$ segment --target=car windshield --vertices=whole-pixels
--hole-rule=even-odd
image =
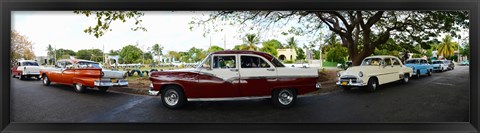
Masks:
[[[381,61],[383,60],[380,58],[366,58],[368,59],[364,59],[362,62],[361,66],[379,66]]]
[[[22,62],[22,66],[39,66],[37,62]]]
[[[441,61],[434,61],[433,64],[443,64],[443,62]]]
[[[94,62],[79,62],[77,63],[79,68],[101,68],[99,64]]]
[[[199,69],[203,67],[204,68],[211,68],[210,64],[211,66],[211,58],[212,54],[209,54],[202,62],[198,64],[196,68]]]
[[[273,57],[272,60],[272,64],[276,67],[285,67],[277,58]]]
[[[404,63],[409,64],[419,64],[420,62],[420,60],[415,59],[412,59],[408,60]]]

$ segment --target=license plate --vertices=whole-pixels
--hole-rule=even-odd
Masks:
[[[115,79],[111,79],[112,82],[115,83],[118,81]]]
[[[341,82],[341,85],[347,85],[347,82]]]

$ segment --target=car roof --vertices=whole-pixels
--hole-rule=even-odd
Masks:
[[[20,60],[22,61],[18,61],[21,62],[37,62],[33,60]]]
[[[365,58],[365,59],[368,58],[383,58],[381,59],[386,58],[399,58],[394,56],[388,55],[376,55],[374,56],[370,56]]]
[[[256,51],[240,50],[226,50],[224,51],[219,51],[210,53],[213,54],[252,54],[261,56],[265,58],[270,61],[274,58],[273,56],[267,53]]]
[[[62,59],[57,61],[67,61],[72,63],[85,62],[89,62],[96,63],[94,61],[79,59]]]

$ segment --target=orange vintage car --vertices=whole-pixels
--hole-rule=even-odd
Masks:
[[[104,73],[98,63],[92,62],[94,61],[71,59],[65,59],[63,60],[58,60],[54,68],[45,68],[40,71],[41,76],[43,84],[46,86],[50,85],[52,81],[59,84],[73,85],[76,92],[80,92],[80,93],[85,91],[86,87],[93,88],[98,88],[101,92],[105,92],[109,87],[113,86],[112,80],[106,79],[102,79]]]

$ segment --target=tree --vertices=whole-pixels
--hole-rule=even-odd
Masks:
[[[432,42],[439,42],[435,39],[439,34],[449,32],[456,37],[456,31],[462,28],[468,28],[469,24],[469,11],[218,11],[211,14],[206,19],[198,18],[194,19],[190,24],[197,27],[208,24],[226,24],[224,23],[214,23],[223,20],[229,23],[244,25],[250,24],[254,26],[244,26],[240,31],[253,28],[258,28],[263,31],[271,28],[288,24],[289,20],[297,20],[298,24],[292,27],[288,32],[293,34],[304,35],[317,36],[322,26],[326,26],[332,32],[340,36],[342,46],[348,48],[348,54],[351,59],[354,66],[359,65],[364,58],[371,55],[377,47],[383,45],[391,38],[402,42],[398,44],[418,44],[423,47]],[[204,26],[204,31],[208,33],[216,30],[220,26],[212,26],[208,27]]]
[[[218,46],[212,46],[208,49],[208,53],[219,51],[223,51],[224,49]]]
[[[349,56],[348,55],[347,50],[347,48],[343,47],[340,45],[336,45],[330,49],[329,50],[327,54],[327,60],[331,62],[344,63],[345,61],[345,57]]]
[[[98,49],[83,49],[78,51],[77,50],[76,57],[78,59],[90,60],[92,61],[99,62],[103,62],[103,54],[102,50]]]
[[[187,51],[189,52],[185,52],[187,53],[183,55],[185,56],[189,56],[185,58],[189,59],[188,60],[187,62],[196,62],[200,61],[206,57],[207,53],[207,51],[205,51],[202,49],[197,48],[193,47],[192,48]]]
[[[450,56],[454,55],[454,53],[457,48],[458,44],[456,42],[452,42],[452,37],[449,35],[447,35],[443,40],[437,47],[438,54],[436,55],[441,55],[445,58],[449,58]]]
[[[465,56],[469,59],[470,57],[470,47],[471,46],[467,45],[462,49],[460,51],[460,55]]]
[[[298,48],[295,50],[297,55],[296,58],[296,60],[304,60],[306,56],[305,53],[302,48]]]
[[[164,47],[162,45],[156,44],[152,47],[151,52],[155,55],[163,55],[162,50],[163,52]]]
[[[74,11],[75,14],[82,14],[88,17],[95,15],[95,16],[97,20],[97,23],[94,27],[90,26],[83,31],[88,34],[91,35],[93,34],[96,38],[98,38],[102,36],[108,31],[113,31],[110,27],[111,22],[116,21],[120,21],[124,23],[129,19],[134,19],[135,21],[135,27],[130,29],[133,31],[141,30],[146,32],[147,30],[146,28],[141,25],[142,21],[140,18],[144,15],[144,13],[137,11]]]
[[[248,50],[249,49],[248,45],[244,44],[240,44],[242,45],[235,45],[233,49],[234,50]]]
[[[265,43],[265,41],[262,45],[264,46],[260,49],[260,51],[268,53],[276,57],[277,57],[278,53],[277,48],[274,43]]]
[[[143,53],[140,48],[137,47],[133,45],[129,45],[125,46],[121,49],[120,54],[119,54],[122,59],[124,63],[128,64],[133,63],[138,63],[138,60],[141,59],[142,59],[142,55]]]
[[[50,43],[49,46],[48,44],[46,51],[47,49],[47,57],[50,58],[55,58],[53,57],[54,55],[54,50],[52,46],[51,45]],[[53,63],[53,59],[49,59],[48,63],[49,62],[51,65]]]
[[[55,51],[56,55],[55,53],[57,59],[67,59],[71,56],[75,56],[76,54],[77,53],[72,50],[66,49],[59,49]]]
[[[180,60],[180,59],[182,56],[179,52],[173,51],[168,51],[167,55],[172,58],[176,60]]]
[[[259,39],[257,35],[253,34],[246,34],[244,38],[243,37],[243,41],[248,48],[247,50],[250,50],[255,51],[259,48],[255,45],[259,43]]]
[[[108,54],[109,55],[120,55],[120,53],[121,49],[117,50],[110,50]]]
[[[16,31],[11,31],[11,45],[10,58],[11,64],[14,64],[17,60],[22,58],[27,60],[31,60],[35,58],[35,54],[33,52],[33,44],[31,41],[30,42],[26,36],[22,35]]]
[[[273,46],[277,49],[281,49],[285,48],[281,42],[275,39],[271,39],[271,40],[266,41],[262,43],[262,45],[266,45]]]
[[[287,43],[286,48],[295,49],[297,49],[297,41],[293,38],[295,37],[291,37],[287,39]]]

